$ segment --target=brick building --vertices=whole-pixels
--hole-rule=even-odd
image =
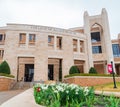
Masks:
[[[90,67],[95,67],[98,73],[107,73],[107,64],[108,64],[113,60],[115,65],[114,67],[116,71],[116,73],[120,75],[120,50],[119,46],[120,42],[120,36],[119,34],[118,39],[114,40],[111,41],[110,37],[109,25],[107,13],[105,9],[102,9],[102,11],[100,15],[91,16],[86,12],[84,12],[84,23],[83,27],[72,28],[68,29],[64,29],[52,27],[34,25],[20,24],[8,24],[4,27],[0,27],[0,61],[1,63],[4,59],[8,62],[10,66],[11,72],[15,76],[18,81],[22,79],[24,79],[24,81],[28,81],[51,80],[56,80],[58,81],[66,75],[69,74],[69,70],[72,65],[76,65],[80,70],[80,72],[84,73],[88,73]]]

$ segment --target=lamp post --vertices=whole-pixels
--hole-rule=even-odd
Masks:
[[[117,88],[115,79],[115,75],[113,67],[113,61],[111,61],[112,70],[113,80],[114,84],[114,88]]]

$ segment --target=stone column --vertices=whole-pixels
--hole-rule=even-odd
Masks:
[[[105,9],[102,9],[102,21],[104,32],[103,33],[105,41],[106,52],[107,56],[107,63],[108,63],[112,62],[110,61],[114,59],[113,56],[112,47],[110,35],[109,25],[107,13]]]
[[[30,34],[26,33],[26,48],[28,48],[29,42],[29,35]]]
[[[88,65],[88,68],[86,68],[86,72],[88,72],[91,66],[92,68],[93,66],[93,62],[92,51],[91,38],[90,25],[89,20],[89,16],[87,12],[85,12],[84,15],[84,34],[85,34],[87,39],[86,40],[86,49],[87,47],[86,54],[87,52],[86,58],[87,56],[86,60],[88,60],[88,64],[85,65]],[[87,62],[86,61],[86,63],[87,63]]]
[[[112,60],[114,65],[114,60],[112,48],[111,38],[110,34],[109,25],[107,13],[105,9],[102,9],[102,22],[104,31],[103,34],[105,41],[105,46],[107,61],[107,65],[109,62],[110,64]],[[115,67],[115,66],[113,66],[114,68],[113,68],[116,73],[115,69]]]
[[[64,78],[64,76],[69,74],[69,71],[70,67],[74,65],[74,59],[73,54],[74,54],[73,50],[73,46],[72,42],[73,42],[72,38],[68,36],[64,36],[63,41],[63,53],[64,51],[63,55],[62,68],[62,78]]]
[[[34,71],[34,81],[44,81],[48,80],[48,43],[46,41],[48,40],[47,36],[48,38],[47,34],[41,33],[40,32],[37,36],[36,44],[35,51],[36,49],[35,55],[35,59],[34,66],[35,64]]]

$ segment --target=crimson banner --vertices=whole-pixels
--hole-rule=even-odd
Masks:
[[[112,65],[110,64],[108,64],[108,72],[111,73],[112,73]]]

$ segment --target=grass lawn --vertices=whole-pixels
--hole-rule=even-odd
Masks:
[[[120,82],[117,82],[116,84],[117,88],[112,88],[115,86],[113,85],[115,84],[111,83],[100,85],[98,85],[94,86],[95,90],[102,91],[107,91],[116,92],[120,92]]]

